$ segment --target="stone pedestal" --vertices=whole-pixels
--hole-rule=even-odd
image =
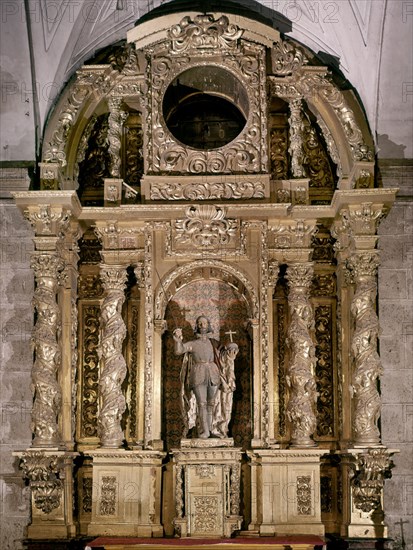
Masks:
[[[172,450],[173,460],[175,515],[174,523],[176,531],[183,537],[230,537],[233,532],[241,528],[242,518],[239,514],[240,480],[241,462],[241,449],[210,446],[214,441],[217,446],[217,440],[197,440],[204,446],[200,448],[195,446]]]
[[[250,460],[251,474],[251,522],[248,530],[258,531],[260,535],[271,536],[298,534],[324,536],[324,526],[321,521],[320,490],[320,458],[326,451],[316,449],[292,450],[258,449],[247,453]]]
[[[92,513],[91,520],[88,530],[88,535],[94,536],[103,535],[148,537],[163,537],[163,529],[160,518],[162,460],[166,454],[160,452],[148,451],[132,451],[104,449],[98,449],[89,453],[93,460],[92,505]]]

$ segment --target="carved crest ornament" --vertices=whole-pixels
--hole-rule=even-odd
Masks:
[[[374,188],[374,159],[368,126],[324,67],[309,52],[255,17],[218,13],[184,15],[181,11],[141,21],[127,33],[128,44],[110,48],[103,63],[83,65],[60,99],[47,123],[40,167],[40,190],[14,193],[16,203],[35,231],[31,266],[35,275],[32,384],[32,447],[18,454],[33,497],[29,538],[40,539],[46,524],[50,538],[98,536],[118,532],[123,536],[159,537],[164,535],[230,537],[244,529],[258,536],[300,534],[322,536],[333,524],[334,534],[387,533],[379,512],[392,452],[380,443],[381,402],[377,386],[383,369],[377,349],[379,326],[376,305],[379,258],[377,227],[395,201],[395,189]],[[205,395],[190,385],[201,371],[218,390]],[[215,394],[220,396],[225,424],[218,437],[214,437]],[[201,414],[182,408],[184,387],[191,387]],[[174,353],[173,333],[179,328],[186,365]],[[214,325],[194,333],[194,322],[209,313]],[[211,429],[198,432],[196,423],[203,422]],[[72,477],[75,456],[77,481]],[[176,132],[180,124],[188,136]]]

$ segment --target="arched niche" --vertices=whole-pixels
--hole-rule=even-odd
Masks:
[[[165,330],[162,340],[162,436],[168,449],[178,445],[182,437],[184,426],[180,404],[180,393],[181,389],[180,374],[182,363],[182,356],[175,356],[172,334],[175,328],[183,328],[184,342],[193,338],[195,321],[199,315],[206,315],[210,319],[214,334],[214,338],[225,344],[231,340],[230,330],[236,333],[231,337],[238,343],[240,350],[235,363],[236,389],[234,393],[233,417],[237,422],[230,422],[229,431],[237,446],[249,448],[252,437],[253,369],[252,350],[255,343],[251,337],[250,324],[258,319],[258,300],[254,287],[243,272],[223,262],[205,259],[198,260],[177,268],[165,275],[155,291],[155,320],[164,321]]]
[[[217,278],[211,278],[204,280],[196,279],[181,287],[168,302],[165,313],[165,318],[167,329],[164,334],[162,345],[162,438],[165,442],[167,450],[179,447],[183,436],[190,437],[193,433],[183,434],[184,425],[181,406],[181,373],[183,357],[174,355],[173,329],[182,327],[184,342],[194,339],[194,329],[196,318],[202,314],[210,320],[214,338],[222,344],[228,344],[232,339],[239,345],[239,352],[235,361],[235,370],[236,388],[233,395],[232,420],[229,425],[229,436],[233,438],[235,446],[248,449],[252,438],[252,416],[251,412],[252,394],[252,356],[251,349],[252,343],[248,334],[248,307],[243,297],[238,290],[228,283]]]

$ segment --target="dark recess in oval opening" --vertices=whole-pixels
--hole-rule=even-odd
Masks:
[[[204,150],[220,148],[234,140],[245,127],[248,116],[249,106],[247,93],[239,80],[231,73],[219,67],[213,66],[201,66],[190,68],[177,76],[168,87],[163,98],[163,116],[167,126],[174,137],[182,143],[196,149]]]
[[[175,138],[186,145],[203,150],[220,148],[230,142],[237,137],[244,127],[246,122],[245,118],[239,109],[231,102],[221,97],[201,92],[195,92],[185,98],[173,107],[165,118],[167,126]]]

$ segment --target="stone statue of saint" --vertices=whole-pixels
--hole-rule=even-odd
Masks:
[[[220,346],[219,341],[212,339],[212,331],[209,319],[202,315],[197,318],[195,328],[195,339],[183,344],[182,330],[178,327],[173,334],[175,342],[175,354],[184,356],[181,373],[182,391],[182,404],[185,426],[185,437],[188,430],[197,425],[198,436],[203,439],[211,438],[223,438],[228,436],[228,426],[231,416],[233,392],[235,388],[234,361],[239,349],[237,343],[231,342],[225,346]]]

